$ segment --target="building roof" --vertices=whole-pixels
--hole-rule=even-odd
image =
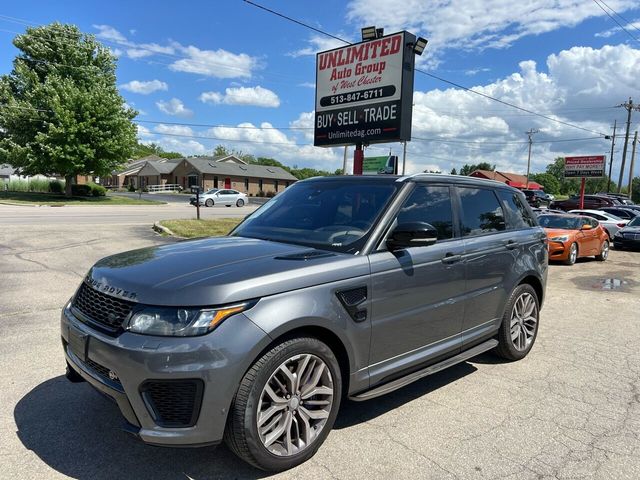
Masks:
[[[183,160],[179,158],[177,159],[169,159],[147,160],[142,167],[138,173],[138,175],[151,175],[170,174],[180,162]]]
[[[5,177],[12,175],[15,173],[15,169],[11,166],[6,164],[0,164],[0,176]]]
[[[505,172],[482,170],[476,170],[469,175],[470,176],[494,180],[505,183],[516,188],[526,188],[527,182],[527,176],[509,172]],[[529,179],[529,189],[543,189],[542,185]]]
[[[239,164],[220,160],[228,157],[191,157],[184,159],[196,170],[204,174],[223,175],[260,178],[282,180],[296,181],[297,178],[282,168],[273,166],[267,166],[248,164]]]

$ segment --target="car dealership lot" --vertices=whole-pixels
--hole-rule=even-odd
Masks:
[[[608,261],[580,260],[572,267],[552,265],[538,339],[529,357],[517,363],[502,363],[487,354],[425,379],[385,397],[362,403],[345,402],[333,432],[313,460],[279,476],[283,478],[592,478],[640,479],[640,252],[612,252]],[[192,450],[173,450],[145,446],[118,429],[122,421],[117,408],[85,384],[67,383],[59,336],[59,312],[90,266],[101,257],[124,250],[173,241],[151,233],[150,222],[163,218],[192,218],[194,207],[13,207],[0,205],[0,358],[4,367],[0,373],[0,454],[3,478],[259,478],[266,475],[247,466],[223,447]],[[217,207],[200,210],[205,215],[245,215],[244,209]]]

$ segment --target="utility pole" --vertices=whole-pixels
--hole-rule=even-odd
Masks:
[[[629,135],[630,131],[631,115],[632,110],[640,111],[640,106],[634,106],[633,102],[631,98],[629,98],[629,101],[618,106],[623,107],[627,110],[628,114],[626,128],[625,139],[624,143],[622,160],[617,188],[619,194],[621,191],[623,178],[628,144]]]
[[[612,170],[613,156],[614,152],[615,136],[616,132],[617,120],[614,120],[613,133],[612,137],[611,138],[611,147],[610,160],[608,178],[607,189],[607,193],[610,193],[610,189]]]
[[[342,173],[343,175],[347,175],[347,152],[348,148],[346,144],[344,147],[344,149],[343,166]]]
[[[405,140],[403,143],[403,153],[402,172],[402,176],[406,175],[405,174],[406,156],[406,150],[407,144]]]
[[[532,140],[532,136],[540,131],[537,129],[530,129],[529,131],[525,132],[528,136],[529,147],[528,150],[528,161],[527,166],[526,185],[526,189],[530,188],[529,187],[530,165],[531,160]]]
[[[635,160],[636,149],[638,138],[638,131],[635,131],[634,138],[632,145],[632,153],[631,157],[629,174],[628,187],[628,196],[631,200],[632,197],[633,177],[633,172]]]

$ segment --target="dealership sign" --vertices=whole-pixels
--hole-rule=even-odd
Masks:
[[[413,46],[415,36],[407,32],[400,32],[379,38],[328,51],[317,53],[316,66],[316,93],[314,146],[333,146],[360,143],[366,144],[410,140],[413,88],[413,65],[414,59]]]
[[[600,155],[598,156],[589,156],[569,157],[565,157],[564,177],[581,177],[585,178],[590,177],[601,177],[605,176],[605,155]]]

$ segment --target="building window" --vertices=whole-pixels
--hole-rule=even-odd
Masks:
[[[216,176],[214,176],[214,183],[213,188],[218,188],[218,177]]]
[[[259,179],[258,182],[259,190],[262,191],[263,191],[263,179]]]
[[[279,184],[278,185],[278,180],[274,180],[274,186],[275,192],[278,192],[278,188]]]
[[[249,180],[248,178],[244,178],[244,187],[247,192],[249,189]]]

